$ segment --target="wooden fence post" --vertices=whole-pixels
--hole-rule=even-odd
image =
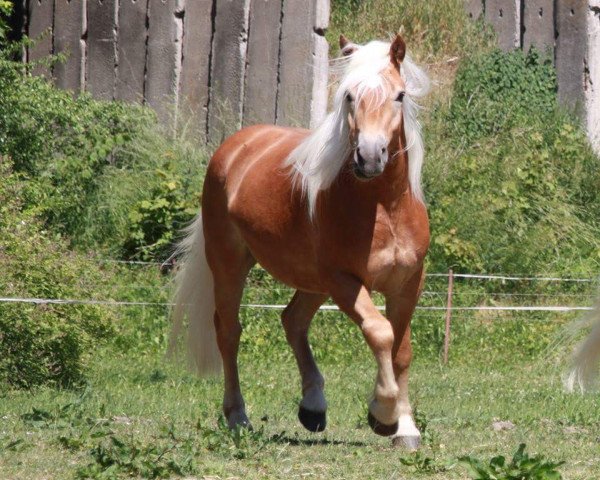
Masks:
[[[446,311],[445,326],[444,347],[443,358],[443,362],[445,365],[448,363],[448,359],[450,339],[450,333],[452,310],[453,281],[453,270],[449,268],[448,277],[447,307]]]

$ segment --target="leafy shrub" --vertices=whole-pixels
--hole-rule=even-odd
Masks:
[[[505,52],[497,49],[490,52],[471,57],[462,63],[456,77],[451,105],[447,118],[453,136],[461,142],[467,141],[471,143],[476,139],[501,132],[524,123],[533,115],[547,116],[556,110],[556,93],[557,89],[556,76],[552,59],[549,55],[541,55],[536,49],[532,49],[525,55],[519,51]]]
[[[192,216],[197,207],[203,169],[206,158],[204,151],[178,135],[168,134],[160,128],[152,111],[142,107],[116,102],[96,101],[85,93],[74,99],[71,93],[59,90],[44,79],[24,75],[21,64],[0,58],[0,153],[12,157],[15,169],[27,180],[24,192],[24,207],[38,213],[49,228],[69,238],[73,246],[85,249],[102,247],[112,254],[134,256],[164,255],[170,248],[176,233]]]
[[[119,162],[113,155],[116,149],[128,141],[144,123],[152,120],[152,114],[144,109],[115,102],[98,102],[85,93],[75,99],[70,92],[62,91],[54,87],[44,79],[23,75],[21,66],[14,62],[0,59],[0,154],[9,155],[13,160],[15,169],[30,180],[27,187],[26,206],[35,207],[52,226],[67,234],[71,233],[95,185],[96,176],[109,164]]]
[[[464,63],[459,70],[450,105],[438,104],[432,113],[428,131],[429,155],[425,178],[432,228],[432,245],[429,258],[434,270],[455,266],[457,270],[521,273],[551,273],[574,275],[590,275],[596,272],[600,258],[600,198],[596,195],[600,184],[600,163],[589,147],[584,133],[575,120],[560,111],[555,98],[555,77],[550,63],[534,51],[528,53],[494,51]]]
[[[9,30],[8,18],[11,13],[12,9],[12,2],[5,0],[0,0],[0,47],[2,47],[8,34]]]
[[[204,148],[200,148],[184,134],[166,136],[156,125],[149,125],[115,154],[121,159],[119,166],[108,165],[95,180],[96,189],[78,222],[78,226],[74,232],[74,245],[86,249],[99,245],[111,254],[130,258],[163,259],[172,252],[174,242],[179,240],[181,231],[199,210],[201,189],[207,158]]]
[[[520,444],[511,461],[507,463],[505,457],[500,455],[493,458],[486,464],[476,458],[469,456],[461,457],[458,462],[466,468],[470,478],[474,480],[560,480],[562,477],[557,468],[566,462],[558,462],[548,461],[539,455],[531,457],[525,452],[526,444]]]
[[[86,361],[95,343],[111,334],[113,317],[110,311],[93,305],[76,306],[43,304],[39,305],[0,303],[0,385],[27,388],[43,384],[66,386],[80,382],[83,378]],[[20,212],[24,185],[10,170],[10,162],[0,157],[0,263],[3,273],[0,279],[0,291],[3,296],[21,298],[87,298],[90,284],[100,284],[106,281],[104,273],[84,258],[69,252],[64,244],[44,230],[35,216]]]

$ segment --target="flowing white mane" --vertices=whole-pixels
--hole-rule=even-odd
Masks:
[[[351,55],[334,60],[333,73],[339,72],[341,78],[333,100],[333,107],[324,120],[308,137],[293,150],[285,161],[285,165],[293,167],[292,173],[294,181],[299,183],[303,193],[307,196],[310,216],[314,214],[318,193],[330,186],[339,173],[352,150],[349,139],[348,114],[348,103],[345,99],[346,93],[350,88],[357,92],[357,99],[365,92],[375,93],[375,98],[383,100],[388,93],[388,85],[381,73],[390,63],[390,43],[373,41],[365,45],[359,46]],[[417,118],[419,107],[414,99],[428,94],[429,80],[426,74],[406,56],[401,65],[401,74],[406,84],[406,93],[402,104],[404,124],[409,162],[409,183],[414,197],[423,202],[421,175],[424,153],[420,124]]]

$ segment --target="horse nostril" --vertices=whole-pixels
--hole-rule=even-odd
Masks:
[[[360,155],[360,150],[358,147],[356,150],[357,163],[361,168],[364,167],[365,161],[365,160],[361,154]]]
[[[384,154],[386,153],[387,149],[388,148],[384,147],[381,149],[381,153]]]

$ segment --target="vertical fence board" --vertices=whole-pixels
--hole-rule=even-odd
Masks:
[[[86,89],[97,98],[108,100],[113,99],[114,93],[116,59],[115,54],[115,32],[116,20],[115,16],[116,0],[88,0],[87,9],[88,40],[87,81]]]
[[[53,26],[54,0],[28,0],[28,36],[36,41],[33,45],[29,47],[28,56],[28,61],[36,61],[47,57],[53,53]],[[51,71],[47,68],[42,66],[38,66],[31,72],[35,75],[42,75],[51,79]]]
[[[247,125],[255,123],[275,123],[276,113],[276,99],[279,58],[279,43],[281,11],[281,1],[265,0],[253,0],[250,12],[250,24],[247,61],[243,124]]]
[[[183,49],[183,60],[181,77],[180,108],[184,116],[189,115],[194,124],[194,129],[202,133],[206,132],[209,80],[209,61],[211,48],[212,28],[212,0],[192,0],[187,2],[184,20]]]
[[[553,54],[554,42],[554,0],[528,0],[524,2],[523,22],[524,26],[523,39],[523,47],[524,51],[528,51],[533,46],[544,51],[550,49]]]
[[[81,91],[82,70],[85,64],[84,59],[84,52],[82,46],[82,38],[84,31],[85,20],[84,17],[85,12],[82,1],[64,0],[55,0],[54,41],[54,49],[55,53],[63,53],[67,55],[66,61],[57,63],[54,68],[54,75],[57,87],[70,90],[77,92]]]
[[[520,30],[521,26],[520,19],[520,0],[486,0],[485,5],[485,17],[486,21],[493,25],[498,37],[498,45],[504,50],[510,50],[516,47],[520,47]]]
[[[215,31],[212,48],[211,92],[208,116],[209,128],[209,137],[213,140],[218,142],[238,128],[241,121],[245,67],[247,48],[248,21],[250,0],[217,0],[215,23]]]
[[[283,13],[280,62],[280,80],[277,104],[277,124],[284,125],[308,125],[310,121],[310,101],[312,93],[312,70],[311,53],[314,0],[299,2],[286,0],[283,4]]]
[[[475,20],[479,19],[484,13],[484,9],[483,0],[466,0],[465,8],[469,17]]]
[[[149,13],[149,22],[146,85],[145,90],[147,103],[158,112],[158,117],[167,122],[174,112],[173,106],[177,93],[177,83],[180,65],[180,51],[178,29],[178,19],[176,15],[179,10],[179,2],[175,0],[150,0]]]
[[[579,0],[556,0],[556,23],[558,35],[556,39],[556,67],[558,83],[558,93],[559,101],[564,105],[577,110],[581,113],[584,101],[584,73],[586,65],[586,27],[588,2]]]
[[[121,0],[119,5],[118,20],[119,27],[117,43],[118,59],[116,78],[115,99],[136,102],[142,102],[144,93],[144,82],[146,63],[146,41],[147,37],[146,18],[148,0]]]
[[[588,63],[584,86],[586,101],[586,108],[587,116],[586,120],[588,136],[596,153],[600,155],[600,0],[590,0],[589,9],[587,15],[587,52]]]
[[[328,88],[329,46],[325,36],[325,32],[329,25],[330,0],[315,0],[315,9],[312,39],[312,77],[313,82],[310,109],[310,127],[313,128],[319,125],[326,115],[328,102]]]

